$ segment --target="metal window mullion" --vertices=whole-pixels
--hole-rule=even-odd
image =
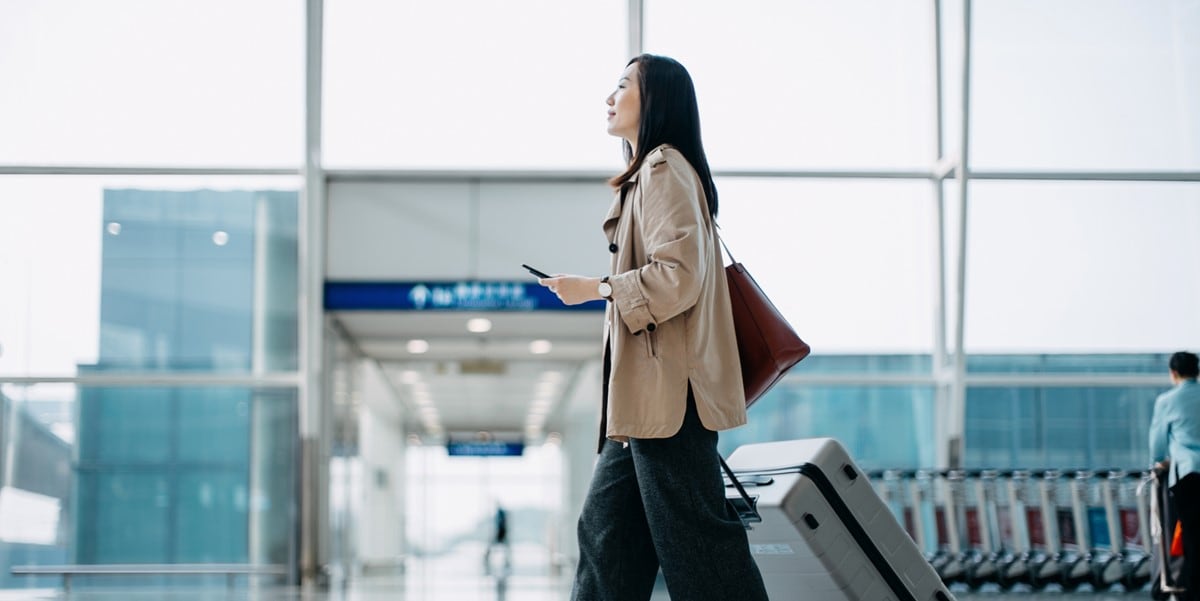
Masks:
[[[627,17],[628,23],[628,37],[627,41],[628,57],[631,58],[638,56],[644,52],[644,31],[645,15],[644,0],[629,0]]]
[[[961,124],[959,158],[957,173],[959,187],[958,244],[957,252],[955,300],[954,357],[953,384],[950,402],[952,419],[951,428],[954,434],[953,448],[947,450],[953,467],[960,467],[965,449],[965,398],[966,394],[965,317],[965,299],[966,279],[969,171],[971,34],[971,16],[972,0],[964,0],[963,11],[962,73]]]
[[[324,0],[305,0],[305,88],[302,205],[300,213],[299,244],[300,293],[299,298],[300,331],[299,336],[301,381],[298,409],[298,435],[300,447],[299,554],[297,565],[290,566],[289,581],[308,586],[317,585],[325,556],[321,551],[327,536],[320,514],[326,506],[320,493],[324,470],[328,469],[327,455],[320,451],[325,445],[321,434],[327,429],[321,418],[324,342],[323,308],[324,258],[324,226],[326,210],[326,184],[321,151]]]
[[[546,182],[564,182],[603,183],[612,173],[604,170],[562,170],[536,169],[514,170],[458,170],[352,169],[323,170],[327,180],[332,182],[351,181],[459,181],[468,180],[541,183]],[[300,176],[306,172],[297,168],[237,167],[20,165],[0,165],[0,175],[129,176]],[[1106,170],[1084,171],[1025,171],[969,170],[970,179],[996,181],[1082,181],[1187,183],[1200,181],[1200,171],[1124,171]],[[930,170],[890,169],[826,169],[818,170],[784,169],[755,170],[739,169],[714,169],[714,177],[768,179],[917,179],[942,181],[942,175],[937,167]],[[939,130],[943,127],[939,119]]]
[[[937,249],[936,264],[934,341],[933,374],[936,376],[944,370],[947,362],[946,349],[946,278],[945,204],[943,179],[934,178],[934,209]],[[932,0],[934,11],[934,29],[935,108],[936,164],[942,164],[945,159],[944,153],[943,86],[941,25],[941,0]]]
[[[145,176],[297,176],[301,174],[300,169],[293,167],[249,167],[245,168],[218,166],[186,167],[182,166],[85,166],[63,165],[0,165],[0,175],[76,175],[85,176],[122,175]]]
[[[279,373],[247,374],[235,374],[155,373],[98,373],[75,376],[0,376],[0,384],[27,386],[42,384],[67,384],[91,388],[143,388],[147,387],[168,388],[202,388],[213,387],[274,389],[278,388],[291,389],[298,388],[303,381],[300,372],[281,372]]]

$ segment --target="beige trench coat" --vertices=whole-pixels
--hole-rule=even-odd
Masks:
[[[746,423],[744,393],[728,290],[723,261],[699,177],[681,153],[666,144],[652,151],[627,186],[623,201],[619,190],[602,227],[610,243],[612,299],[606,311],[604,409],[600,437],[624,442],[631,438],[668,438],[679,432],[686,409],[688,383],[692,386],[699,416],[705,427],[716,432]]]

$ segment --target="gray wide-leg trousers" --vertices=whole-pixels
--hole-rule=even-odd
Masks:
[[[632,439],[628,447],[610,440],[604,443],[578,523],[580,558],[571,596],[572,601],[645,601],[651,597],[657,572],[661,566],[672,601],[768,601],[763,582],[751,555],[744,526],[726,502],[718,459],[717,434],[702,427],[689,389],[688,409],[680,432],[668,439]]]

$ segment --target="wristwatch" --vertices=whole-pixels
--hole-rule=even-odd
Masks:
[[[612,301],[612,294],[613,290],[611,285],[609,282],[609,276],[604,276],[598,285],[598,294],[604,299],[608,301]]]

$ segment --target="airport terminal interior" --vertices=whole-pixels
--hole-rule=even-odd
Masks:
[[[720,194],[720,235],[813,351],[749,409],[749,424],[719,434],[721,455],[764,443],[833,437],[846,449],[895,522],[956,599],[1149,599],[1164,532],[1147,436],[1156,397],[1172,388],[1167,365],[1173,353],[1200,347],[1200,3],[1192,0],[898,0],[885,2],[662,0],[0,0],[0,600],[544,601],[568,599],[579,557],[576,525],[592,474],[601,419],[605,301],[565,306],[522,267],[599,277],[610,273],[610,243],[600,226],[615,196],[607,181],[626,167],[620,141],[606,133],[606,101],[630,58],[645,52],[678,58],[694,78],[708,159]],[[805,542],[781,544],[747,521],[751,549],[767,580],[785,577]],[[843,598],[795,586],[772,589],[772,600]],[[653,601],[671,599],[660,572]]]

